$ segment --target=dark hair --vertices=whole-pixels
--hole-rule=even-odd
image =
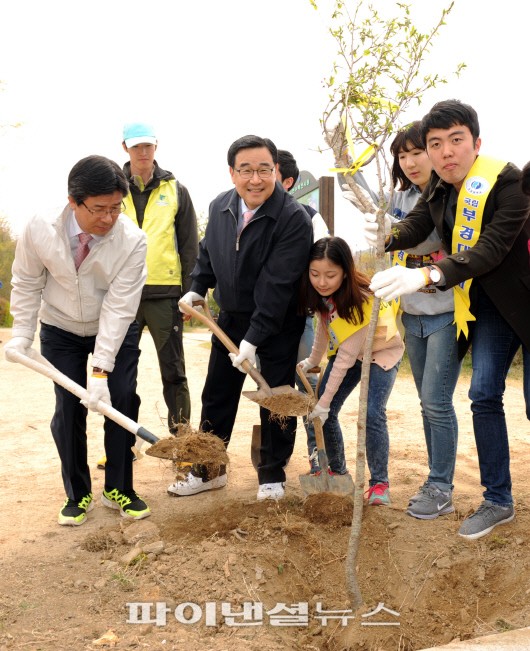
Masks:
[[[414,149],[426,150],[420,129],[421,121],[415,121],[398,132],[390,146],[390,151],[394,158],[391,171],[393,186],[395,187],[399,184],[399,190],[403,191],[407,190],[412,186],[412,182],[408,178],[402,169],[399,160],[399,154],[402,152],[408,152]]]
[[[264,147],[268,149],[271,154],[274,164],[278,163],[278,154],[276,146],[270,139],[252,135],[246,135],[233,142],[228,151],[227,156],[228,165],[233,168],[235,163],[235,159],[238,152],[243,149],[258,148]]]
[[[422,139],[425,144],[428,131],[432,129],[448,129],[453,126],[458,125],[468,126],[472,136],[474,145],[480,134],[480,130],[478,116],[475,110],[469,105],[463,103],[459,100],[453,99],[439,102],[434,105],[431,109],[423,118],[421,122],[421,127]]]
[[[79,160],[71,170],[68,177],[68,193],[78,205],[88,197],[112,194],[117,191],[124,197],[129,193],[129,185],[125,175],[117,163],[103,156],[92,155]]]
[[[522,169],[521,182],[521,189],[525,194],[530,196],[530,162],[527,162]]]
[[[309,261],[327,259],[342,268],[345,276],[340,287],[333,295],[333,299],[338,315],[349,322],[355,324],[361,323],[364,318],[363,305],[371,294],[369,289],[370,279],[363,273],[356,269],[350,248],[346,241],[339,237],[325,237],[314,243],[310,251]],[[300,293],[300,312],[304,314],[319,312],[324,318],[328,313],[321,296],[313,287],[309,279],[309,270],[302,277]]]
[[[293,155],[288,150],[278,150],[278,166],[282,181],[289,178],[293,178],[293,182],[288,190],[290,190],[294,185],[299,177],[300,173],[297,163]]]

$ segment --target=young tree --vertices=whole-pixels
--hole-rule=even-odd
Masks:
[[[410,6],[399,2],[390,6],[395,15],[385,18],[371,5],[359,0],[350,9],[346,1],[335,0],[330,32],[338,47],[338,61],[333,64],[333,73],[326,82],[329,92],[329,101],[321,120],[325,141],[333,151],[336,169],[358,198],[362,211],[371,212],[373,208],[367,204],[352,176],[362,166],[373,160],[377,171],[379,203],[377,207],[378,241],[376,256],[376,271],[385,267],[383,220],[387,207],[391,201],[393,188],[386,188],[390,173],[390,165],[385,152],[385,143],[400,126],[401,117],[412,102],[419,104],[426,90],[447,82],[437,74],[424,76],[421,72],[431,47],[454,3],[443,9],[437,23],[426,33],[420,32],[413,23]],[[364,480],[367,400],[369,376],[373,342],[380,306],[380,299],[374,298],[373,307],[363,359],[359,404],[354,509],[346,565],[346,581],[349,598],[355,609],[363,604],[355,569],[362,522]],[[362,153],[355,160],[354,143],[363,148]],[[457,75],[465,65],[460,64],[456,70]],[[317,9],[315,0],[309,1]]]

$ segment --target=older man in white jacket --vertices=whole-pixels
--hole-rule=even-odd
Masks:
[[[12,338],[4,347],[26,354],[32,344],[39,319],[42,355],[65,375],[88,389],[88,408],[95,409],[99,399],[107,402],[133,420],[137,420],[140,400],[136,393],[138,359],[138,328],[135,317],[146,276],[146,238],[144,233],[122,214],[122,201],[128,190],[128,181],[117,163],[100,156],[90,156],[79,161],[72,169],[68,178],[68,204],[60,216],[52,221],[37,216],[29,222],[17,244],[12,279],[11,309],[14,319]],[[56,405],[51,428],[61,461],[66,500],[57,518],[60,525],[82,525],[93,505],[90,471],[87,462],[86,408],[73,394],[55,384]],[[105,470],[105,485],[101,499],[104,505],[120,511],[122,516],[137,519],[150,515],[149,507],[133,490],[132,451],[134,436],[109,419],[105,419],[105,448],[108,460]],[[92,354],[92,373],[87,382],[88,354]]]

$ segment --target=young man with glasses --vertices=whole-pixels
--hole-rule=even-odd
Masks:
[[[239,347],[240,355],[229,355],[223,344],[214,336],[206,381],[202,395],[201,423],[203,430],[211,431],[228,445],[234,425],[245,375],[241,365],[245,358],[254,364],[258,353],[262,375],[271,387],[294,384],[298,347],[306,318],[297,315],[297,297],[299,281],[306,267],[313,236],[311,221],[303,207],[286,192],[276,178],[277,148],[270,140],[250,135],[236,140],[228,150],[229,171],[235,188],[220,195],[211,203],[206,233],[199,247],[199,255],[193,272],[191,290],[181,299],[190,305],[204,302],[208,289],[214,288],[214,297],[220,308],[218,324]],[[296,418],[292,417],[282,424],[270,419],[270,412],[260,407],[261,429],[261,445],[258,472],[259,487],[257,500],[280,499],[284,496],[285,468],[294,447]],[[182,479],[178,480],[168,488],[169,494],[183,496],[226,486],[225,468],[213,470],[198,464]]]
[[[12,338],[5,346],[6,358],[10,349],[29,356],[39,355],[31,348],[39,319],[42,355],[63,374],[88,390],[87,408],[96,411],[100,400],[108,403],[133,420],[138,421],[139,402],[136,393],[138,359],[138,327],[135,317],[146,275],[146,235],[121,213],[123,197],[128,193],[128,181],[116,163],[102,156],[90,156],[79,161],[72,169],[68,178],[68,204],[60,216],[52,220],[36,217],[28,223],[17,244],[12,273],[11,311],[14,318]],[[59,525],[83,525],[93,504],[90,472],[87,463],[87,409],[72,393],[55,384],[56,404],[51,429],[60,457],[64,487],[67,498],[58,516]],[[140,519],[150,516],[150,509],[134,490],[132,468],[134,436],[111,420],[104,418],[104,442],[107,459],[102,503],[129,518]],[[87,361],[91,353],[92,373],[87,382]]]
[[[474,540],[486,535],[499,525],[509,523],[514,517],[508,435],[503,403],[506,376],[520,344],[530,347],[530,276],[528,242],[530,235],[529,201],[521,187],[521,171],[511,163],[481,155],[478,116],[473,108],[455,99],[436,103],[422,120],[421,131],[433,169],[431,178],[421,197],[403,221],[393,224],[385,217],[386,250],[408,249],[422,242],[435,227],[448,254],[433,265],[415,269],[397,265],[375,274],[370,287],[378,298],[389,301],[431,285],[443,290],[454,288],[455,312],[460,359],[470,346],[473,370],[469,392],[484,500],[476,511],[463,521],[458,532],[464,538]],[[375,241],[377,226],[371,215],[366,217],[365,234],[370,244]]]

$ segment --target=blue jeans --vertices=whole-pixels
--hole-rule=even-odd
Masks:
[[[520,340],[479,285],[477,307],[475,311],[476,321],[472,341],[472,363],[473,371],[469,396],[472,402],[471,406],[481,479],[481,483],[486,489],[483,494],[484,498],[499,505],[507,505],[512,504],[509,443],[503,401],[506,377],[516,352],[521,345]]]
[[[370,473],[370,487],[380,482],[388,482],[388,471],[389,439],[387,426],[386,407],[397,374],[399,363],[389,370],[385,370],[373,362],[370,369],[367,411],[366,442],[366,453],[368,466]],[[324,432],[325,445],[330,468],[334,473],[345,474],[347,470],[345,458],[343,437],[338,417],[341,408],[347,398],[359,383],[361,378],[361,361],[357,360],[354,366],[349,369],[331,402],[329,414],[323,428]],[[336,357],[332,356],[329,361],[323,376],[319,392],[319,397],[323,394]]]
[[[420,401],[428,458],[429,471],[428,480],[442,490],[452,490],[456,459],[458,436],[458,424],[453,402],[453,397],[462,363],[458,360],[458,345],[456,335],[456,327],[453,323],[454,312],[436,315],[414,315],[407,313],[402,313],[402,322],[405,329],[405,341],[411,369]]]

